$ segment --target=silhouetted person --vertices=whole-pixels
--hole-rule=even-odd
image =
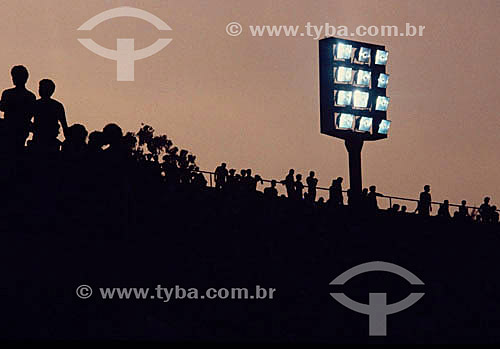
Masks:
[[[381,194],[376,192],[376,186],[373,185],[369,187],[369,192],[366,197],[367,207],[369,210],[374,211],[378,210],[378,206],[377,199],[378,196],[384,196]]]
[[[23,66],[19,65],[12,67],[11,72],[12,80],[15,87],[3,91],[0,101],[0,111],[4,112],[5,125],[7,129],[9,139],[9,143],[13,146],[15,152],[21,152],[24,148],[27,137],[28,138],[31,120],[33,116],[33,108],[36,100],[36,96],[25,88],[29,75],[28,70]]]
[[[492,206],[491,209],[492,209],[491,220],[492,223],[499,223],[499,213],[496,206]]]
[[[194,186],[200,189],[205,188],[207,184],[207,181],[204,176],[203,173],[199,172],[199,167],[195,167],[194,169],[195,171],[193,175],[193,180],[192,182]]]
[[[468,208],[466,206],[466,200],[462,200],[461,205],[459,208],[458,213],[458,217],[464,218],[469,216]]]
[[[62,127],[64,135],[66,135],[68,127],[66,119],[64,107],[61,103],[51,98],[51,97],[55,90],[55,86],[54,82],[48,79],[44,79],[39,82],[39,91],[40,99],[37,100],[34,105],[34,114],[33,139],[34,143],[40,146],[49,147],[56,143],[59,132],[59,123]]]
[[[302,176],[301,174],[297,174],[296,176],[296,180],[294,185],[295,195],[296,199],[301,200],[303,199],[303,190],[304,186],[302,182]]]
[[[491,218],[491,214],[492,212],[490,204],[489,206],[490,198],[485,196],[483,204],[479,207],[479,211],[481,218],[482,221],[485,222],[489,222]]]
[[[315,202],[316,198],[317,188],[318,179],[314,177],[316,176],[314,171],[310,171],[310,175],[306,178],[306,182],[308,187],[307,194],[307,200],[311,202]]]
[[[342,206],[343,204],[343,199],[342,184],[343,178],[341,177],[336,178],[338,179],[333,179],[331,185],[329,189],[329,199],[330,203],[334,206]]]
[[[232,192],[236,189],[237,183],[237,179],[235,176],[236,170],[234,169],[230,169],[228,172],[228,174],[226,180],[226,184],[225,188],[226,188],[228,192]]]
[[[446,218],[451,218],[451,216],[449,210],[449,202],[448,200],[444,200],[443,204],[441,204],[438,210],[438,216]]]
[[[424,190],[425,191],[421,192],[419,200],[416,211],[418,211],[419,214],[423,216],[429,216],[431,211],[432,211],[432,204],[431,206],[432,201],[430,192],[430,188],[429,184],[424,186]]]
[[[66,159],[73,159],[77,158],[80,159],[84,154],[86,150],[86,140],[88,133],[84,126],[80,124],[75,124],[68,128],[66,134],[66,138],[62,145],[62,152]]]
[[[399,213],[400,205],[398,204],[393,204],[392,208],[389,209],[389,211],[393,214],[397,214]]]
[[[276,184],[277,184],[276,180],[272,180],[271,182],[271,186],[264,189],[264,196],[268,198],[276,198],[278,194],[278,192],[276,188]]]
[[[216,190],[217,189],[222,189],[226,183],[227,179],[228,172],[226,167],[226,163],[221,163],[221,165],[216,168],[214,177]]]
[[[401,207],[400,213],[402,214],[406,214],[407,212],[407,206],[404,205],[402,206]]]
[[[294,170],[292,169],[290,169],[288,174],[285,179],[286,180],[281,181],[282,184],[284,184],[287,192],[287,197],[290,198],[294,198],[295,196],[295,189]]]

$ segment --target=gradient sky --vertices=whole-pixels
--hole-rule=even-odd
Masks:
[[[109,122],[116,122],[126,130],[137,130],[142,122],[150,124],[160,133],[165,133],[178,145],[196,153],[201,168],[211,170],[223,160],[232,168],[251,168],[265,178],[284,178],[289,168],[294,168],[305,177],[311,169],[315,170],[322,186],[328,186],[334,176],[343,176],[348,187],[347,155],[343,141],[319,134],[318,42],[308,37],[251,37],[247,25],[325,25],[348,26],[350,31],[359,25],[397,25],[403,28],[406,22],[426,26],[423,37],[352,37],[352,39],[385,45],[390,52],[387,70],[391,75],[388,94],[392,98],[387,117],[393,122],[388,139],[365,144],[363,151],[363,183],[365,187],[375,183],[380,193],[417,198],[424,184],[431,184],[433,200],[457,202],[465,198],[472,204],[479,205],[484,195],[490,195],[494,203],[500,204],[500,165],[498,159],[500,120],[497,114],[500,107],[499,81],[500,27],[500,0],[340,1],[291,1],[167,0],[133,1],[2,0],[0,4],[1,21],[0,88],[10,88],[10,68],[16,64],[25,64],[31,72],[28,88],[36,92],[38,80],[52,78],[57,86],[54,97],[64,103],[69,123],[84,123],[89,131],[100,129]],[[173,38],[173,42],[155,56],[135,62],[135,82],[116,82],[116,62],[99,57],[82,46],[76,39],[89,36],[102,46],[115,49],[117,38],[134,38],[136,48],[145,48],[161,37]],[[161,32],[141,19],[119,18],[102,23],[90,32],[78,32],[76,28],[101,11],[124,5],[141,8],[158,16],[172,28],[172,32]],[[225,31],[226,25],[233,20],[243,24],[244,33],[237,37],[229,37]]]

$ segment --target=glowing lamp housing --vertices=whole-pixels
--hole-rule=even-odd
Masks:
[[[387,133],[382,132],[389,123],[384,122],[387,118],[387,108],[389,99],[386,95],[389,76],[386,71],[387,57],[387,51],[384,46],[332,37],[319,40],[320,106],[320,129],[323,134],[347,140],[354,138],[369,141],[387,138]]]

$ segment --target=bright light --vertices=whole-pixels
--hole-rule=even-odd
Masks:
[[[373,119],[369,117],[361,117],[359,120],[358,130],[364,132],[368,132],[371,130]]]
[[[364,86],[368,87],[370,84],[371,76],[371,72],[369,71],[359,70],[357,73],[357,82],[356,80],[357,85]]]
[[[363,92],[359,90],[355,90],[353,96],[353,106],[356,108],[366,108],[368,104],[369,94],[368,92]]]
[[[344,106],[346,106],[351,105],[352,95],[352,91],[348,91],[340,90],[337,93],[337,105]]]
[[[376,102],[376,108],[374,108],[378,111],[387,111],[389,103],[390,98],[388,97],[382,96],[378,96]]]
[[[352,50],[352,45],[345,44],[341,43],[337,43],[336,46],[335,58],[338,59],[349,59],[351,58]]]
[[[375,64],[380,65],[385,65],[387,64],[388,56],[388,51],[378,50],[376,51]]]
[[[387,88],[389,77],[389,75],[382,73],[379,76],[378,81],[378,85],[376,85],[380,88]]]
[[[379,126],[378,132],[379,134],[383,134],[387,135],[391,124],[391,121],[386,120],[382,120]]]
[[[353,127],[354,120],[354,116],[355,115],[342,113],[338,117],[338,128],[341,129],[352,129]]]
[[[359,50],[358,59],[359,62],[365,63],[369,63],[371,54],[371,50],[370,49],[365,47],[361,47]]]
[[[344,67],[340,67],[337,69],[337,73],[336,80],[340,82],[351,82],[352,78],[352,68]]]

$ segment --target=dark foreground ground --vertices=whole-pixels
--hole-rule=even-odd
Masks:
[[[105,176],[99,183],[81,180],[72,182],[53,175],[53,170],[38,168],[12,182],[3,182],[0,221],[0,263],[1,267],[0,310],[0,338],[6,340],[128,340],[154,342],[400,343],[491,343],[500,341],[500,238],[498,226],[432,219],[422,220],[414,216],[394,216],[385,212],[369,215],[345,208],[314,207],[284,199],[268,200],[259,195],[227,194],[209,189],[164,185],[156,178],[141,177],[141,181]],[[201,294],[207,288],[257,287],[276,288],[273,299],[222,300],[180,299],[164,302],[158,299],[102,300],[99,287],[155,287],[160,284],[164,287],[198,288]],[[397,302],[413,292],[425,292],[424,297],[409,309],[388,316],[386,337],[369,337],[368,316],[351,311],[333,299],[329,292],[339,291],[360,302],[367,303],[369,292],[387,292],[389,303]],[[371,272],[354,277],[342,287],[328,285],[334,278],[351,267],[370,261],[383,261],[397,264],[418,276],[426,285],[413,286],[399,276],[383,272]],[[82,284],[91,286],[95,293],[88,299],[78,299],[75,290]]]

